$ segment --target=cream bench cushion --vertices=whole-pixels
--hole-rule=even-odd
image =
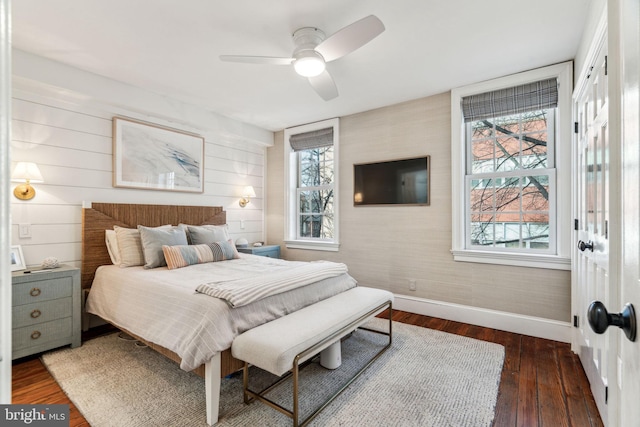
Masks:
[[[247,331],[235,338],[231,348],[234,357],[279,376],[291,370],[296,356],[340,330],[375,308],[393,300],[393,294],[385,290],[358,286],[344,292]],[[345,336],[367,320],[365,319],[341,335]],[[332,344],[328,342],[325,348]],[[318,352],[324,349],[319,347]],[[299,360],[300,364],[305,360]],[[307,359],[314,355],[310,354]]]

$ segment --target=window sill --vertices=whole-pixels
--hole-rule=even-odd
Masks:
[[[455,261],[494,264],[547,269],[567,270],[571,270],[571,258],[554,255],[536,255],[516,253],[475,251],[471,250],[451,250]]]
[[[303,249],[307,250],[330,251],[337,252],[339,249],[339,243],[329,242],[316,241],[300,240],[290,240],[285,242],[285,246],[289,249]]]

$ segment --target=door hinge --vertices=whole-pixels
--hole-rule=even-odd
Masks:
[[[579,124],[578,122],[574,122],[574,133],[578,134],[579,132]]]
[[[573,326],[576,328],[580,327],[579,326],[579,316],[575,315],[573,317]]]
[[[579,221],[578,219],[574,219],[574,230],[577,231],[579,230]]]
[[[605,56],[604,60],[605,64],[604,62],[605,69],[605,73],[604,73],[606,77],[608,74],[608,56]]]
[[[605,238],[609,239],[608,238],[608,220],[606,220],[605,223],[604,232],[605,230]]]
[[[608,404],[608,396],[609,398],[608,386],[605,386],[605,404]]]

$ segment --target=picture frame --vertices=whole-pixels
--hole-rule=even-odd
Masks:
[[[26,265],[24,260],[24,256],[20,245],[10,246],[10,261],[11,271],[18,271],[26,269]]]
[[[204,138],[198,135],[167,127],[121,117],[113,117],[113,186],[117,187],[158,190],[202,193],[204,189]]]

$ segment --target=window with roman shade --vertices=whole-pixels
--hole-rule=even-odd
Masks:
[[[565,250],[563,241],[559,246],[559,232],[558,212],[559,194],[558,179],[560,167],[565,177],[565,161],[570,171],[570,148],[567,156],[568,140],[560,139],[559,117],[566,119],[567,113],[560,114],[560,88],[565,89],[560,80],[567,72],[562,68],[557,68],[560,74],[533,80],[533,76],[546,73],[530,72],[528,81],[526,74],[503,79],[517,84],[477,92],[467,88],[470,93],[462,95],[465,90],[452,91],[452,102],[458,103],[455,109],[452,103],[452,130],[458,128],[454,142],[458,149],[452,159],[457,176],[453,181],[458,193],[454,193],[454,206],[459,208],[457,219],[461,222],[455,226],[453,251],[455,259],[487,262],[492,258],[504,258],[503,254],[513,254],[507,257],[514,265],[526,265],[528,255],[547,260],[558,257]],[[568,268],[564,260],[550,268]],[[560,143],[567,144],[559,155]],[[486,83],[478,86],[489,87]]]
[[[287,228],[288,234],[286,242],[289,247],[300,247],[330,250],[337,249],[337,160],[337,119],[321,122],[285,130],[285,161],[289,175],[287,180],[288,206],[289,211]]]

